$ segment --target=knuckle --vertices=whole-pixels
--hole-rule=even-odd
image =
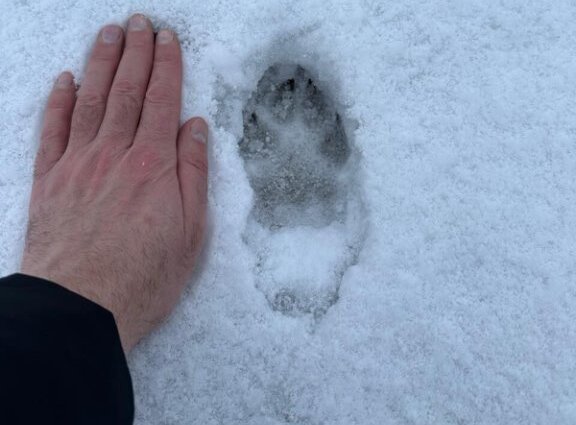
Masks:
[[[110,46],[97,45],[93,51],[91,55],[90,60],[92,64],[98,66],[102,65],[103,66],[107,66],[112,63],[115,62],[117,53],[113,50],[106,48]]]
[[[148,104],[156,106],[161,106],[165,108],[172,109],[170,108],[176,109],[176,100],[178,97],[178,92],[171,84],[165,83],[156,82],[150,86],[146,94],[146,100]]]
[[[159,45],[155,50],[154,60],[156,64],[164,64],[175,67],[179,66],[181,59],[181,51],[179,43],[167,43],[169,44]]]
[[[143,133],[142,138],[153,142],[158,140],[162,140],[170,138],[172,131],[166,124],[156,121],[150,122],[142,122],[141,126]]]
[[[115,135],[119,137],[123,137],[132,132],[132,128],[130,124],[136,120],[140,113],[142,105],[142,99],[137,85],[131,82],[127,82],[120,84],[114,88],[111,97],[105,119],[105,124],[102,129],[104,133]]]
[[[136,120],[140,113],[142,103],[138,95],[131,93],[123,96],[119,102],[113,108],[112,106],[113,113],[111,117],[113,122],[120,130],[127,131],[130,126],[126,124],[131,120]]]
[[[62,126],[55,123],[51,123],[45,125],[42,130],[40,138],[40,141],[44,144],[64,139],[67,135],[67,130]]]
[[[107,175],[117,162],[119,157],[119,150],[115,144],[110,142],[110,143],[103,141],[89,146],[87,153],[84,157],[84,159],[80,165],[80,172],[84,172],[87,170],[91,170],[87,173],[91,175],[103,176]]]
[[[154,61],[156,64],[160,64],[164,66],[171,67],[176,67],[178,63],[179,57],[179,52],[171,46],[163,46],[167,48],[157,49],[155,54]]]
[[[144,92],[144,88],[141,83],[135,81],[128,78],[119,78],[114,84],[113,89],[113,93],[120,96],[125,96],[134,98],[138,96],[140,93]]]
[[[51,110],[67,110],[71,104],[71,100],[68,93],[57,92],[50,96],[47,104],[47,108]]]
[[[102,161],[108,161],[115,160],[119,154],[119,150],[117,144],[114,143],[114,141],[109,141],[103,140],[102,143],[94,144],[92,148],[92,154],[97,158]]]
[[[124,123],[128,116],[139,113],[142,106],[142,97],[141,93],[144,91],[139,84],[129,80],[121,80],[114,86],[112,95],[114,100],[113,104],[117,107],[115,113],[119,118],[120,123]]]
[[[93,103],[93,99],[77,102],[74,112],[72,116],[71,129],[73,132],[78,131],[82,132],[87,131],[93,127],[94,123],[102,113],[104,109],[103,105]]]
[[[206,176],[208,173],[208,166],[207,159],[203,156],[197,154],[193,152],[188,152],[181,155],[181,159],[185,164],[199,172],[201,175]]]
[[[96,110],[89,108],[85,108],[81,107],[76,110],[73,116],[71,127],[71,131],[74,133],[76,131],[80,131],[82,132],[90,130],[92,127],[93,120],[96,114]]]
[[[77,99],[76,104],[76,108],[101,108],[105,106],[107,96],[101,92],[84,90],[86,91],[80,93]]]
[[[153,51],[153,43],[152,36],[146,31],[138,31],[136,32],[130,32],[126,42],[126,51],[130,52],[134,51],[134,53],[139,54],[142,52]]]

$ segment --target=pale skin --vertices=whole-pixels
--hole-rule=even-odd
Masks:
[[[181,49],[176,34],[166,29],[155,35],[151,22],[140,14],[132,16],[126,29],[112,24],[101,29],[94,46],[80,87],[77,91],[72,74],[65,72],[59,76],[48,99],[34,171],[34,179],[29,208],[29,224],[20,272],[50,280],[95,302],[112,312],[117,324],[124,349],[127,353],[145,336],[167,317],[177,302],[192,272],[202,244],[206,217],[207,167],[206,146],[208,127],[202,118],[191,118],[180,127],[182,71]]]

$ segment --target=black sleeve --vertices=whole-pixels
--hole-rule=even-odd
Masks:
[[[108,425],[133,423],[134,405],[131,379],[113,315],[106,309],[50,281],[18,273],[0,279],[0,424],[54,424],[63,425],[104,424]]]

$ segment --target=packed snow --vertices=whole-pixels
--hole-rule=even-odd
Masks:
[[[404,424],[576,424],[576,5],[570,1],[485,0],[391,1],[365,0],[270,0],[234,1],[0,0],[0,141],[0,271],[6,275],[19,269],[33,165],[45,101],[55,75],[67,68],[81,81],[84,64],[98,29],[106,23],[123,23],[134,11],[148,14],[157,27],[174,28],[182,42],[185,65],[183,118],[202,114],[210,123],[210,221],[207,244],[185,296],[168,323],[139,346],[129,357],[136,392],[137,424],[359,425]]]

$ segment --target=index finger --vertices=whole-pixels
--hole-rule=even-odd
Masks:
[[[182,64],[180,45],[172,31],[168,30],[162,30],[157,34],[154,56],[153,68],[145,98],[139,125],[134,142],[135,146],[139,144],[150,145],[159,149],[171,151],[176,155],[176,141],[178,132],[181,106]]]

